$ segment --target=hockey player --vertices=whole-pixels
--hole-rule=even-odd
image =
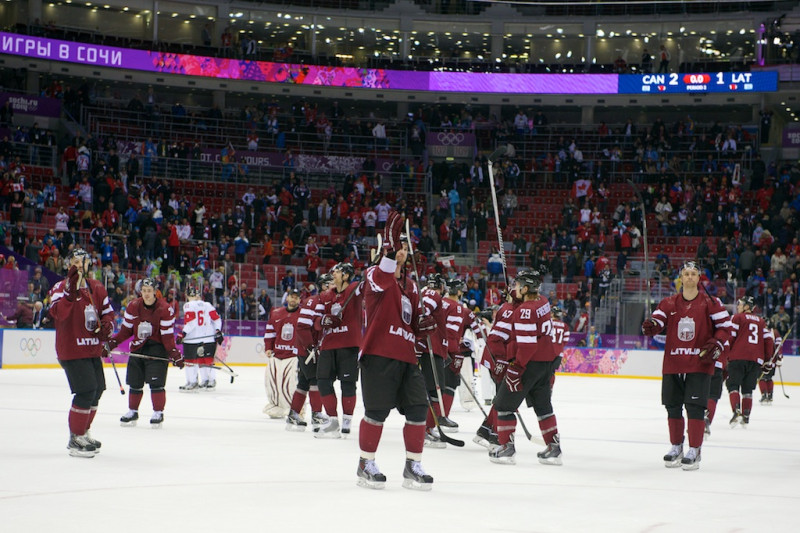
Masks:
[[[356,402],[356,384],[358,377],[358,352],[361,342],[362,302],[363,296],[360,283],[353,283],[354,267],[348,263],[339,263],[332,270],[333,288],[321,295],[319,300],[323,307],[319,317],[315,318],[315,328],[322,331],[322,337],[317,368],[317,380],[322,402],[329,419],[314,436],[318,438],[339,438],[343,434],[349,434]],[[337,409],[337,400],[333,385],[334,379],[339,379],[342,393],[342,415],[341,434]]]
[[[175,315],[174,308],[162,298],[157,298],[155,281],[145,277],[140,284],[141,297],[134,300],[127,306],[120,331],[110,339],[108,345],[111,350],[133,335],[130,347],[131,352],[145,356],[144,358],[130,357],[127,366],[126,382],[129,386],[129,411],[119,419],[123,427],[135,426],[138,420],[138,410],[142,399],[145,382],[150,388],[153,412],[150,422],[152,428],[160,428],[164,419],[163,413],[166,401],[165,386],[169,362],[179,368],[184,368],[184,361],[180,352],[176,349],[174,331]]]
[[[488,369],[497,391],[505,378],[505,374],[511,354],[507,354],[507,349],[512,333],[511,319],[516,308],[520,303],[513,294],[509,293],[506,298],[506,302],[496,311],[493,324],[487,336],[487,343],[483,353],[481,364]],[[499,446],[497,431],[497,409],[492,405],[487,417],[482,423],[473,439],[474,442],[491,450],[495,446]]]
[[[711,377],[715,367],[714,362],[721,356],[724,345],[730,335],[730,316],[718,300],[699,290],[700,270],[694,262],[686,262],[680,271],[681,293],[663,299],[650,318],[642,323],[642,332],[649,337],[666,330],[666,338],[662,372],[662,403],[667,411],[671,448],[664,457],[665,466],[669,468],[682,467],[685,471],[699,468],[704,431],[704,415],[709,393]],[[687,412],[689,449],[684,456],[683,448],[685,424],[683,416],[684,405]]]
[[[443,391],[444,415],[439,424],[457,432],[458,425],[449,418],[450,411],[454,400],[455,393],[462,379],[461,372],[465,358],[471,359],[471,355],[474,347],[465,337],[466,330],[470,327],[477,339],[481,334],[474,314],[460,301],[466,289],[464,282],[458,279],[451,279],[446,282],[445,302],[449,304],[446,308],[446,340],[448,355],[447,367],[444,372],[444,386]]]
[[[68,417],[70,437],[67,447],[71,456],[90,458],[100,451],[101,442],[92,438],[89,429],[96,414],[100,398],[105,388],[105,380],[100,356],[103,352],[103,343],[107,341],[113,331],[113,311],[103,284],[87,277],[91,261],[87,252],[80,248],[75,248],[68,258],[69,270],[66,278],[55,284],[49,294],[51,304],[49,312],[55,326],[57,358],[67,377],[70,388],[74,396]]]
[[[421,292],[421,302],[427,314],[432,316],[436,322],[436,328],[431,331],[430,335],[417,339],[417,349],[421,355],[419,359],[432,407],[432,412],[427,412],[425,445],[434,448],[445,448],[446,444],[440,439],[435,429],[434,412],[441,427],[457,431],[458,425],[443,416],[443,410],[439,403],[434,376],[435,371],[443,393],[442,398],[444,402],[445,375],[444,368],[448,353],[446,329],[448,309],[451,301],[443,301],[442,294],[445,288],[445,280],[439,273],[433,273],[428,277],[427,286]],[[433,365],[428,353],[431,348],[434,355]]]
[[[263,412],[273,419],[282,419],[288,416],[291,409],[291,402],[297,383],[298,356],[301,348],[300,338],[296,333],[298,319],[302,316],[299,311],[300,297],[300,291],[292,288],[288,293],[285,307],[272,308],[264,334],[265,352],[268,359],[265,377],[265,383],[268,400]]]
[[[562,356],[564,348],[568,343],[570,339],[570,330],[566,323],[562,321],[564,313],[562,309],[558,306],[551,307],[552,324],[551,339],[556,357],[553,362],[553,370],[550,382],[551,392],[554,386],[555,373],[560,366],[563,358]]]
[[[360,358],[361,384],[365,414],[360,424],[359,437],[360,456],[357,472],[358,486],[376,489],[383,489],[387,480],[375,463],[375,456],[381,437],[384,422],[392,409],[397,408],[407,419],[402,433],[406,451],[403,487],[418,490],[432,489],[433,478],[424,471],[421,464],[428,406],[425,382],[417,362],[415,347],[417,336],[425,336],[436,324],[432,316],[421,314],[417,286],[405,273],[405,265],[408,253],[407,244],[401,242],[403,218],[393,210],[389,215],[383,233],[384,256],[378,265],[369,268],[365,273],[364,295],[366,322]]]
[[[549,300],[539,294],[542,278],[537,270],[520,271],[515,280],[515,290],[520,303],[511,317],[512,333],[510,341],[513,350],[507,354],[512,357],[508,364],[503,382],[493,403],[497,411],[497,425],[499,445],[489,451],[490,461],[502,464],[515,464],[514,432],[516,425],[515,411],[526,398],[537,414],[540,430],[547,448],[537,454],[540,463],[550,465],[562,465],[562,455],[556,419],[551,402],[550,380],[556,355],[550,337],[552,330]]]
[[[728,357],[728,375],[726,384],[733,413],[730,423],[732,429],[740,424],[744,427],[748,426],[753,402],[752,396],[757,383],[761,368],[765,361],[770,359],[774,349],[774,337],[771,329],[767,327],[763,318],[753,312],[754,300],[750,295],[737,301],[737,313],[731,318],[731,348]]]
[[[322,413],[323,408],[317,381],[317,361],[322,332],[314,327],[314,320],[319,317],[324,309],[319,297],[331,288],[333,281],[331,274],[326,273],[319,276],[316,281],[318,294],[310,297],[302,304],[297,322],[297,332],[300,337],[299,342],[305,348],[300,350],[298,361],[298,380],[292,400],[289,413],[286,420],[286,430],[291,431],[304,431],[307,425],[301,414],[306,397],[308,397],[312,412],[312,423],[313,431],[317,432],[320,426],[327,421],[327,417]]]
[[[199,290],[191,285],[187,290],[187,301],[184,305],[184,325],[181,333],[176,336],[176,343],[184,345],[183,355],[187,365],[186,369],[187,383],[179,388],[182,392],[195,392],[199,390],[212,390],[216,387],[216,383],[212,368],[217,344],[221,345],[224,339],[222,332],[222,320],[215,308],[209,303],[201,300]]]
[[[762,369],[758,384],[761,395],[759,402],[764,405],[771,405],[773,401],[774,380],[773,380],[777,367],[782,365],[781,341],[779,338],[779,334],[776,328],[772,327],[771,329],[776,340],[776,346],[769,359],[767,359],[762,367]]]

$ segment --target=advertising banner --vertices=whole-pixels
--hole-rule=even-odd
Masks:
[[[0,92],[0,107],[4,106],[8,101],[15,115],[31,115],[44,117],[59,118],[61,114],[61,101],[54,98],[48,98],[14,93]]]

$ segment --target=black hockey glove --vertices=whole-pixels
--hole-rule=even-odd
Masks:
[[[176,345],[180,345],[183,343],[185,335],[185,333],[181,332],[181,333],[176,335],[175,338],[175,343]]]
[[[224,337],[223,333],[219,330],[216,330],[214,337],[214,339],[217,344],[218,345],[222,345],[223,341],[224,341]]]

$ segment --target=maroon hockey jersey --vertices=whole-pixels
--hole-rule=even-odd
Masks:
[[[351,283],[340,293],[333,289],[327,291],[321,295],[320,300],[323,308],[317,320],[321,320],[321,315],[330,314],[337,315],[341,313],[342,324],[334,328],[324,328],[322,332],[321,350],[360,347],[362,337],[362,313],[363,293],[359,282]]]
[[[724,344],[730,338],[730,316],[719,300],[700,292],[692,301],[686,300],[681,293],[663,299],[653,313],[652,318],[661,327],[666,329],[665,349],[662,370],[663,374],[704,373],[713,374],[715,365],[698,357],[701,349],[712,337]]]
[[[415,283],[409,278],[405,280],[395,278],[396,261],[384,256],[379,264],[368,269],[365,276],[364,295],[366,322],[361,350],[361,354],[370,354],[403,361],[412,364],[418,364],[415,349],[416,338],[415,329],[420,313],[419,293]]]
[[[304,316],[299,313],[303,306],[299,306],[298,308],[291,312],[285,307],[273,308],[270,313],[264,336],[265,350],[273,350],[275,358],[282,359],[286,359],[307,353],[307,349],[303,346],[301,336],[297,334],[297,320]]]
[[[467,328],[471,328],[477,339],[482,337],[474,313],[461,303],[456,301],[445,298],[444,300],[449,304],[446,310],[447,315],[446,320],[447,345],[449,354],[455,354],[460,353],[460,346]]]
[[[508,353],[523,367],[530,361],[537,361],[542,362],[553,361],[557,355],[554,349],[551,337],[552,327],[549,301],[542,296],[536,299],[520,303],[514,311],[511,320],[513,333]]]
[[[567,345],[570,339],[570,331],[566,324],[562,321],[554,319],[551,319],[552,328],[551,333],[551,339],[556,357],[562,354],[565,345]]]
[[[164,298],[157,298],[152,306],[145,305],[143,298],[140,297],[130,302],[123,315],[122,329],[113,337],[118,344],[130,337],[133,336],[130,346],[130,351],[134,353],[148,342],[154,342],[163,345],[168,353],[175,349],[174,334],[175,312],[173,307]]]
[[[87,279],[88,286],[79,290],[79,295],[73,302],[67,299],[63,289],[67,280],[62,280],[56,283],[49,293],[51,305],[49,312],[55,325],[56,339],[56,351],[58,360],[70,360],[97,357],[101,356],[103,349],[103,343],[93,329],[88,328],[94,324],[86,324],[94,317],[99,319],[101,323],[111,323],[113,319],[113,311],[103,284],[95,280]]]
[[[774,350],[774,336],[771,329],[767,327],[762,317],[751,313],[736,313],[731,320],[731,329],[730,350],[727,354],[728,361],[739,360],[754,361],[761,365],[766,360],[770,359]]]
[[[451,302],[443,299],[441,295],[434,290],[429,288],[425,288],[421,292],[422,303],[428,314],[430,314],[435,318],[437,326],[430,334],[431,345],[435,355],[442,358],[446,358],[448,354],[448,350],[446,330],[448,308]],[[427,342],[423,338],[422,342]]]
[[[297,319],[297,328],[296,332],[299,337],[298,342],[306,351],[300,350],[300,354],[306,353],[312,349],[318,347],[322,336],[322,332],[314,327],[314,321],[319,317],[323,307],[319,300],[322,294],[317,294],[306,299],[300,306],[300,315]]]
[[[507,352],[507,347],[512,335],[512,325],[511,320],[514,310],[518,304],[516,303],[505,303],[496,311],[494,323],[487,337],[488,342],[482,358],[482,364],[490,369],[494,363],[491,359],[508,361],[511,357]]]

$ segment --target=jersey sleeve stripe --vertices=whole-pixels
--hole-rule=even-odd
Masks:
[[[133,324],[132,323],[125,320],[123,320],[122,325],[124,327],[132,329],[133,328]]]
[[[448,329],[458,332],[459,330],[458,326],[453,325],[451,324],[447,324],[446,327]]]
[[[276,333],[265,333],[264,338],[265,339],[272,339],[277,337]]]
[[[718,312],[711,315],[712,320],[716,321],[730,317],[728,312],[723,310],[723,311]]]
[[[313,321],[306,318],[299,317],[297,320],[297,323],[305,324],[306,325],[313,326]]]
[[[174,329],[175,328],[171,327],[168,329],[161,329],[160,331],[161,335],[166,335],[174,333]]]

